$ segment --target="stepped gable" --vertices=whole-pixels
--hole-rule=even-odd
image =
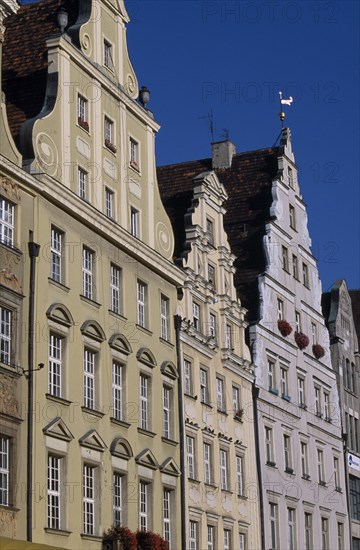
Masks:
[[[224,218],[224,226],[227,233],[232,253],[236,255],[235,268],[235,284],[243,306],[249,310],[248,321],[255,321],[258,317],[258,277],[265,269],[265,257],[262,240],[265,230],[265,225],[270,219],[270,208],[272,201],[271,189],[273,179],[277,177],[279,148],[275,147],[233,155],[231,168],[214,169],[229,197],[225,204],[226,214]],[[185,239],[184,216],[191,203],[194,177],[202,172],[212,170],[212,160],[210,158],[159,167],[156,171],[162,200],[172,223],[175,235],[175,258],[181,255]]]
[[[18,147],[19,145],[19,130],[24,121],[37,115],[42,109],[45,97],[48,65],[47,59],[46,40],[55,34],[60,32],[56,17],[58,10],[62,7],[67,11],[69,18],[68,27],[76,22],[78,14],[78,1],[72,0],[45,0],[37,3],[22,6],[17,13],[6,18],[4,24],[6,29],[3,47],[3,63],[2,67],[3,89],[5,94],[8,120],[11,132]]]

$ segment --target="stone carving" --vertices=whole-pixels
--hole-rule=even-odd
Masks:
[[[158,222],[156,226],[156,232],[157,240],[158,244],[162,250],[166,253],[169,253],[170,249],[171,249],[172,241],[170,234],[166,226],[162,222]]]
[[[2,250],[2,257],[3,263],[6,267],[7,268],[11,268],[15,265],[19,264],[21,260],[19,255],[10,250]]]
[[[55,175],[58,169],[58,155],[57,148],[54,142],[51,137],[47,134],[42,132],[38,134],[36,142],[37,155],[37,160],[45,173],[51,176]]]
[[[222,505],[223,509],[227,512],[230,513],[232,510],[232,502],[230,498],[228,496],[224,496],[223,498]]]
[[[12,536],[15,536],[16,530],[16,517],[17,513],[14,511],[7,510],[3,508],[0,508],[0,532],[3,533],[7,532],[9,534],[10,528],[12,531]]]
[[[19,404],[15,396],[16,379],[12,377],[5,374],[2,374],[0,378],[0,412],[12,416],[19,416]]]
[[[200,495],[200,491],[195,487],[190,487],[189,492],[189,497],[194,503],[199,504],[201,500]]]
[[[22,294],[22,287],[20,284],[16,275],[5,268],[0,270],[0,285],[7,286],[5,287],[9,288],[17,293]]]
[[[7,177],[5,176],[0,176],[0,193],[8,198],[12,201],[15,202],[20,202],[21,199],[19,187],[17,184]]]
[[[81,44],[83,51],[86,54],[84,55],[90,56],[92,51],[92,45],[90,37],[87,33],[84,33],[81,40]]]
[[[128,74],[126,80],[126,89],[127,93],[131,96],[133,96],[136,91],[136,84],[134,79],[132,75],[130,74]]]

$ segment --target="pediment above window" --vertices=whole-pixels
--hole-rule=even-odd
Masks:
[[[137,455],[135,459],[136,463],[154,470],[159,468],[159,465],[155,457],[151,451],[150,449],[146,449]]]
[[[225,188],[220,182],[215,172],[213,171],[208,171],[200,174],[193,179],[194,184],[197,184],[194,191],[194,196],[196,196],[197,192],[201,191],[201,187],[203,187],[209,191],[223,202],[227,200],[228,198]]]
[[[110,453],[114,456],[115,456],[128,460],[133,457],[133,452],[130,443],[125,439],[120,437],[116,437],[112,442],[110,448]]]
[[[64,305],[60,303],[55,303],[50,306],[46,312],[47,317],[53,321],[67,327],[74,325],[74,320],[68,308]]]
[[[58,439],[64,440],[69,442],[75,438],[64,422],[60,417],[57,417],[48,424],[43,428],[43,433],[48,436]]]
[[[103,452],[107,447],[105,443],[101,437],[97,432],[96,430],[91,430],[88,432],[78,440],[81,446],[93,449],[98,451]]]
[[[162,373],[163,374],[174,380],[178,378],[178,373],[176,367],[172,362],[168,361],[164,361],[161,365],[160,369]]]
[[[108,343],[110,347],[126,355],[128,355],[133,352],[132,351],[131,345],[125,336],[119,333],[115,334],[113,334],[110,338]]]
[[[104,331],[98,322],[93,320],[86,320],[82,325],[80,329],[82,334],[87,336],[90,338],[99,342],[103,342],[106,338],[105,332]]]
[[[155,357],[151,351],[147,348],[140,348],[137,353],[136,357],[137,357],[138,361],[152,368],[156,367],[157,363]]]
[[[172,476],[176,476],[176,477],[180,476],[181,472],[179,468],[173,458],[169,457],[171,458],[166,459],[163,463],[159,468],[161,472]]]

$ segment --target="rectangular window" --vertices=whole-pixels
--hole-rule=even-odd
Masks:
[[[239,533],[239,550],[247,550],[246,541],[246,534],[244,533]]]
[[[78,167],[78,194],[80,198],[84,200],[88,200],[88,173],[84,170],[82,168]]]
[[[321,537],[322,543],[321,550],[329,550],[329,538],[328,525],[329,521],[328,518],[321,517]]]
[[[295,326],[296,332],[301,332],[301,316],[300,312],[296,311],[295,312]]]
[[[314,390],[315,394],[315,414],[318,416],[322,416],[321,407],[321,392],[319,387],[315,386]]]
[[[207,550],[215,550],[215,530],[214,526],[208,525],[207,526]]]
[[[9,448],[9,438],[1,436],[0,439],[0,505],[5,506],[9,506],[10,502],[9,501],[10,469],[10,465],[9,463],[10,459]]]
[[[312,550],[313,546],[312,524],[312,514],[310,513],[305,512],[304,516],[305,534],[305,550]]]
[[[137,284],[137,321],[139,326],[144,327],[146,326],[146,301],[147,285],[140,281],[138,281]]]
[[[211,445],[207,443],[204,443],[203,445],[204,473],[204,482],[208,484],[212,483],[212,475],[211,454]]]
[[[284,246],[282,246],[282,261],[283,269],[288,272],[289,272],[289,264],[288,249]]]
[[[0,361],[7,364],[11,364],[11,332],[12,328],[11,326],[12,316],[12,312],[4,307],[0,307]]]
[[[300,407],[303,408],[305,407],[305,382],[304,378],[300,377],[298,377],[298,402]]]
[[[308,288],[310,288],[309,281],[309,273],[307,264],[303,263],[302,265],[303,273],[303,284]]]
[[[273,447],[273,434],[272,429],[266,426],[265,429],[265,450],[266,460],[267,464],[274,464]]]
[[[112,51],[112,45],[108,42],[105,39],[104,41],[104,48],[103,52],[104,54],[104,58],[103,63],[104,61],[104,66],[111,70],[113,70]]]
[[[209,318],[209,336],[213,337],[211,338],[216,338],[216,317],[215,315],[210,313]]]
[[[220,477],[221,489],[224,490],[228,490],[228,454],[226,450],[220,449]]]
[[[280,367],[280,377],[281,389],[281,393],[283,398],[289,397],[288,392],[288,372],[287,368],[283,367]]]
[[[148,490],[148,484],[140,481],[139,486],[139,529],[143,531],[147,531],[148,527],[148,497],[149,499]]]
[[[135,168],[139,170],[139,145],[134,139],[130,138],[130,165]]]
[[[110,268],[110,309],[115,313],[120,314],[120,282],[121,272],[119,268],[111,263]]]
[[[112,368],[112,389],[113,409],[112,414],[115,419],[119,420],[123,420],[123,366],[116,361],[113,361]]]
[[[83,128],[88,131],[89,131],[88,117],[88,102],[84,97],[79,94],[78,95],[77,108],[78,120],[78,124]]]
[[[104,118],[104,136],[105,146],[113,145],[114,143],[114,125],[112,121],[106,116]]]
[[[225,331],[225,347],[230,350],[234,349],[233,348],[232,335],[232,327],[230,324],[226,324]]]
[[[144,430],[149,430],[149,407],[148,392],[149,388],[148,387],[149,379],[143,375],[140,375],[140,428]]]
[[[169,339],[169,299],[167,298],[163,295],[161,295],[161,338],[164,340],[168,341]]]
[[[305,442],[301,442],[300,444],[301,454],[301,469],[302,477],[306,479],[309,479],[309,474],[308,453],[308,446]]]
[[[299,280],[299,273],[298,260],[297,256],[293,254],[292,257],[293,275],[293,277],[297,280]]]
[[[312,343],[313,345],[317,344],[317,327],[315,323],[311,323],[311,335]]]
[[[295,548],[296,536],[295,513],[295,509],[291,508],[287,508],[288,522],[288,550],[294,550]]]
[[[290,205],[289,206],[289,216],[290,226],[292,229],[296,229],[296,215],[294,206]]]
[[[279,548],[278,543],[278,507],[275,503],[270,503],[269,505],[270,511],[269,509],[270,521],[270,549],[268,550],[276,550]]]
[[[193,322],[195,330],[200,331],[201,326],[200,313],[200,305],[195,302],[193,302]]]
[[[183,367],[184,365],[184,393],[187,395],[192,395],[191,390],[192,392],[192,366],[189,360],[184,360]]]
[[[114,218],[114,192],[107,188],[105,188],[105,215],[109,218]]]
[[[95,500],[96,496],[95,491],[95,467],[84,464],[83,467],[83,529],[85,534],[91,535],[95,535]]]
[[[209,244],[214,245],[214,223],[211,219],[207,218],[206,221],[206,230],[208,238]]]
[[[317,449],[317,460],[318,478],[318,483],[324,485],[325,485],[324,466],[323,450]]]
[[[231,536],[231,531],[226,529],[224,529],[224,544],[223,549],[226,550],[230,550]]]
[[[244,457],[242,456],[236,456],[236,473],[237,485],[236,489],[238,498],[239,497],[244,496]]]
[[[163,385],[163,437],[170,439],[171,435],[171,389]]]
[[[136,209],[133,207],[131,207],[130,216],[131,214],[131,226],[130,231],[133,236],[137,238],[140,238],[140,212]]]
[[[284,303],[281,299],[277,299],[277,314],[278,320],[280,320],[284,319]]]
[[[220,411],[225,411],[224,394],[224,382],[222,378],[220,378],[216,377],[216,389],[217,409]]]
[[[114,473],[113,476],[113,516],[114,526],[118,526],[122,525],[122,515],[123,489],[122,484],[123,476],[118,473]]]
[[[47,488],[47,527],[53,529],[61,529],[61,461],[62,459],[56,456],[48,455],[48,465]]]
[[[85,348],[84,353],[84,406],[90,409],[95,409],[95,353]]]
[[[170,503],[171,493],[168,489],[164,489],[163,494],[163,534],[164,538],[168,543],[170,549],[171,535],[171,531],[170,512],[171,514]]]
[[[276,386],[275,373],[275,364],[272,360],[268,360],[268,387],[270,391],[273,390],[275,390]]]
[[[289,187],[293,188],[293,172],[291,167],[289,165],[287,168],[287,178]]]
[[[337,524],[337,532],[338,546],[338,550],[344,550],[344,524],[339,522]]]
[[[63,233],[54,227],[51,227],[51,241],[50,252],[51,256],[50,263],[50,275],[51,279],[57,282],[62,283],[62,249]]]
[[[201,403],[209,403],[208,384],[208,373],[206,369],[200,368],[200,397]]]
[[[328,421],[332,420],[331,419],[330,414],[330,394],[324,391],[323,394],[323,409],[324,419]]]
[[[198,546],[197,545],[197,523],[193,521],[189,521],[189,550],[197,550]]]
[[[50,332],[49,349],[49,394],[54,396],[61,397],[61,388],[62,366],[62,339],[58,336]]]
[[[291,450],[291,440],[289,435],[285,435],[283,436],[284,456],[284,463],[285,471],[293,471],[292,467]]]
[[[94,267],[95,253],[86,247],[83,247],[82,270],[82,295],[89,299],[92,300],[94,299]]]
[[[0,199],[0,238],[1,242],[9,246],[14,246],[14,205],[8,201],[4,199]]]
[[[212,264],[208,264],[208,282],[212,284],[213,284],[214,288],[216,286],[215,273],[215,268]]]
[[[340,475],[339,463],[339,459],[336,457],[333,458],[334,472],[334,478],[335,490],[341,490]]]
[[[195,441],[194,443],[194,438],[189,436],[186,436],[187,458],[188,474],[188,478],[193,479],[195,479],[195,460],[194,447]]]
[[[241,408],[240,397],[240,388],[236,386],[232,386],[232,404],[234,415],[236,416],[240,415]]]
[[[350,505],[350,511],[351,519],[358,521],[360,521],[360,479],[350,474],[349,479],[349,483]]]

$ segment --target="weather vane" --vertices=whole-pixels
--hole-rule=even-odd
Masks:
[[[281,121],[282,127],[283,128],[284,127],[285,113],[282,109],[283,109],[283,105],[291,106],[293,99],[291,95],[288,99],[283,99],[282,92],[283,91],[279,91],[280,105],[280,110],[279,117]]]

